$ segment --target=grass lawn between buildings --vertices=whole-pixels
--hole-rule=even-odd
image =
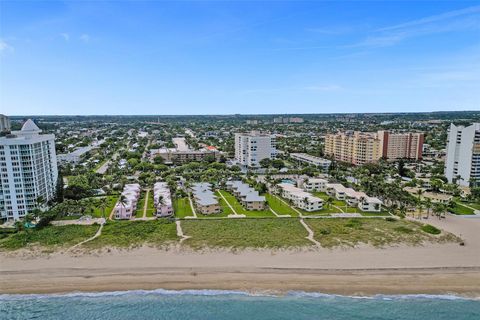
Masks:
[[[135,217],[138,218],[142,218],[144,209],[146,192],[143,190],[141,190],[140,197],[137,203],[137,208],[135,212]]]
[[[458,202],[455,202],[455,203],[454,207],[449,209],[450,212],[454,214],[461,215],[472,215],[474,214],[474,210],[465,206]]]
[[[245,209],[232,194],[224,190],[219,190],[218,192],[222,195],[223,195],[230,205],[231,206],[232,206],[236,213],[240,215],[243,214],[247,217],[253,217],[251,218],[260,217],[267,217],[272,218],[277,217],[269,210],[263,210],[259,211],[251,210],[253,211],[247,210]],[[225,204],[227,208],[229,206]]]
[[[156,212],[156,209],[154,205],[154,195],[153,190],[150,190],[149,196],[147,202],[147,207],[146,216],[149,217],[154,217]]]
[[[187,216],[192,216],[193,218],[193,213],[191,207],[188,197],[183,197],[185,198],[175,198],[171,200],[173,200],[174,216],[178,218],[184,218]]]

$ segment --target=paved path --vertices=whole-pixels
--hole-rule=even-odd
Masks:
[[[147,189],[147,190],[144,203],[143,213],[143,217],[144,219],[148,217],[146,217],[148,205],[148,201],[150,190],[151,189]]]
[[[275,197],[281,201],[286,205],[296,212],[298,213],[296,214],[298,214],[300,218],[304,218],[303,214],[298,210],[294,207],[289,205],[286,201],[276,195],[272,194]]]
[[[78,247],[82,245],[87,242],[91,241],[100,236],[104,225],[106,221],[104,220],[106,219],[102,218],[101,217],[102,221],[99,228],[95,234],[95,235],[73,246],[66,250],[69,251]]]
[[[285,215],[280,215],[275,212],[270,206],[269,209],[275,216],[281,218],[286,217],[290,217],[292,216],[287,214]]]
[[[181,221],[179,220],[176,221],[176,226],[177,236],[181,238],[180,241],[181,244],[183,241],[188,239],[192,237],[190,236],[186,236],[183,232],[181,225]]]
[[[119,154],[117,153],[115,153],[110,160],[108,160],[99,167],[96,171],[96,173],[101,174],[105,174],[109,167],[112,161],[116,160]]]
[[[246,217],[246,216],[242,214],[243,215],[238,214],[235,210],[220,191],[218,191],[219,194],[228,206],[229,206],[233,213],[233,215],[229,215],[228,217],[235,218]]]
[[[319,247],[321,247],[321,245],[318,241],[314,239],[314,233],[312,229],[305,223],[303,219],[300,219],[300,222],[307,231],[308,233],[307,237],[304,237]]]
[[[189,195],[189,200],[192,211],[194,218],[197,218],[197,215],[194,207],[193,202],[190,196]]]

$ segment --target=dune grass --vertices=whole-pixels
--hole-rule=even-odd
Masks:
[[[342,246],[350,247],[362,244],[369,244],[378,247],[403,244],[410,245],[417,245],[427,241],[437,242],[458,241],[460,239],[450,233],[445,233],[439,236],[434,236],[422,231],[422,223],[411,222],[402,220],[368,219],[359,219],[354,218],[350,219],[311,219],[305,220],[315,233],[315,239],[319,241],[323,247],[328,248]]]
[[[8,235],[8,236],[0,241],[0,250],[16,250],[31,247],[44,247],[45,249],[49,249],[63,247],[68,247],[91,237],[95,234],[99,227],[98,225],[83,226],[81,225],[69,225],[65,226],[48,226],[41,229],[31,229]]]
[[[175,223],[165,219],[160,220],[146,221],[109,221],[103,228],[101,236],[83,245],[86,248],[94,248],[109,247],[128,248],[140,246],[144,244],[156,246],[168,245],[170,243],[178,240]]]
[[[209,247],[216,248],[229,248],[233,249],[252,248],[286,248],[306,246],[312,245],[306,238],[308,232],[303,228],[298,219],[288,219],[236,219],[214,220],[198,220],[194,221],[190,220],[182,221],[182,228],[185,234],[192,237],[184,242],[184,244],[196,249],[200,249]]]

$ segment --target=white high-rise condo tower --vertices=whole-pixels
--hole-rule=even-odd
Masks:
[[[0,114],[0,132],[3,132],[10,131],[11,127],[10,121],[9,117],[6,116],[2,114]]]
[[[53,198],[54,196],[58,174],[55,147],[55,138],[53,134],[40,134],[41,131],[32,120],[28,119],[24,124],[20,131],[14,131],[9,135],[0,138],[0,172],[1,176],[0,191],[0,218],[4,220],[17,220],[32,211],[37,205],[38,200],[41,199],[45,202]]]
[[[480,123],[475,123],[467,127],[461,126],[457,126],[452,123],[450,127],[448,135],[447,154],[445,168],[445,175],[450,183],[456,183],[462,186],[480,186]]]
[[[242,165],[250,167],[258,167],[261,160],[266,159],[274,159],[276,156],[276,140],[274,136],[257,132],[252,132],[250,133],[235,133],[235,159]]]

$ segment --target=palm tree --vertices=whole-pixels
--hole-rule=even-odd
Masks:
[[[426,217],[428,220],[430,213],[431,208],[432,210],[433,203],[432,205],[432,200],[429,198],[428,197],[425,201],[425,207],[427,210],[427,217]]]
[[[424,204],[422,200],[418,199],[417,207],[418,211],[419,214],[418,219],[422,219],[421,218],[423,214]]]
[[[329,196],[326,200],[327,201],[325,201],[328,207],[328,208],[332,208],[331,207],[334,201],[334,198]]]
[[[108,205],[108,201],[107,197],[102,197],[104,198],[101,198],[98,205],[99,207],[102,211],[102,217],[105,218],[105,210]]]

